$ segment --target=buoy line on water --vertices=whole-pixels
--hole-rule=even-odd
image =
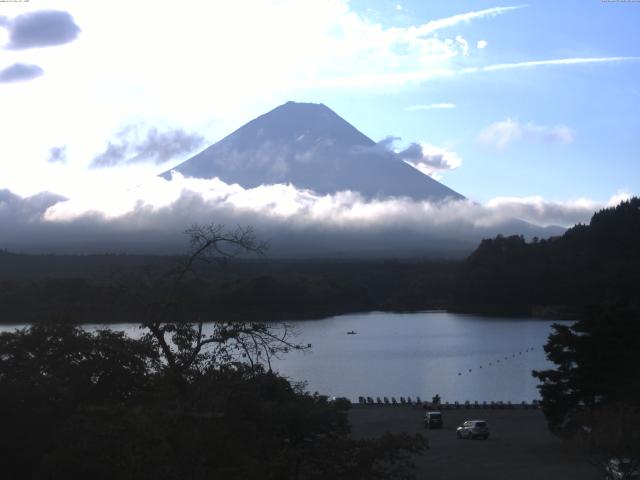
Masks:
[[[529,347],[529,348],[517,352],[506,356],[502,359],[498,358],[500,359],[495,360],[495,364],[500,364],[502,360],[502,362],[508,361],[508,360],[516,358],[517,355],[521,355],[525,353],[531,352],[535,350],[535,347]],[[486,366],[486,367],[493,366],[493,362],[489,362],[485,365],[479,365],[478,369],[481,369]],[[469,368],[467,373],[472,373],[474,369]],[[457,376],[462,376],[464,372],[459,371]]]

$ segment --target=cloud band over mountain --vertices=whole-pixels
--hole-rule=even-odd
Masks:
[[[183,231],[194,223],[211,223],[253,226],[260,238],[271,240],[270,255],[275,257],[336,255],[353,256],[459,256],[469,253],[482,238],[502,233],[546,236],[559,233],[558,229],[544,231],[522,221],[528,221],[543,225],[570,225],[587,221],[596,210],[604,206],[587,200],[562,203],[547,202],[540,198],[496,198],[482,205],[466,200],[433,203],[400,198],[368,201],[357,193],[345,192],[322,196],[287,185],[276,185],[245,189],[237,185],[228,185],[218,180],[187,179],[177,174],[171,181],[159,178],[137,188],[120,192],[100,201],[78,198],[69,200],[50,194],[41,194],[31,197],[20,197],[5,190],[0,193],[0,222],[5,226],[0,233],[0,248],[23,251],[166,253],[182,252],[186,244]]]

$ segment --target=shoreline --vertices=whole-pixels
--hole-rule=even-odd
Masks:
[[[242,321],[250,317],[252,321],[268,323],[273,323],[295,321],[319,321],[329,318],[350,315],[365,314],[378,312],[392,314],[405,314],[436,313],[441,312],[464,315],[487,317],[549,321],[549,320],[566,321],[576,321],[581,318],[577,311],[542,310],[533,310],[528,313],[524,313],[520,310],[498,309],[472,309],[438,306],[414,309],[392,308],[379,308],[329,309],[279,313],[272,312],[266,314],[255,311],[240,312],[227,310],[212,314],[213,318],[204,320],[205,324],[219,320]],[[61,312],[55,314],[50,311],[39,313],[25,313],[17,315],[23,319],[6,321],[0,318],[0,326],[21,326],[50,321],[56,318],[63,318],[79,325],[102,325],[137,324],[143,323],[139,320],[141,315],[121,312],[113,315],[105,313],[84,313],[84,314]],[[206,312],[191,312],[191,316],[208,317]],[[195,323],[195,321],[186,320],[185,323]],[[95,317],[90,320],[85,319]]]

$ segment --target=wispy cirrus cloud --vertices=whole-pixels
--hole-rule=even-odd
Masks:
[[[618,62],[635,61],[640,60],[640,57],[634,56],[616,56],[614,57],[579,57],[571,58],[553,59],[497,64],[480,67],[471,67],[460,70],[461,73],[472,73],[484,71],[489,72],[508,70],[539,67],[544,66],[571,65],[594,63],[603,63]]]
[[[407,111],[420,111],[424,110],[443,109],[451,109],[456,108],[456,104],[452,103],[435,103],[431,104],[418,104],[409,106],[404,109]]]
[[[632,56],[592,57],[583,57],[526,61],[510,63],[495,64],[478,67],[457,68],[450,62],[442,61],[446,56],[441,57],[439,62],[434,55],[432,64],[409,70],[401,71],[383,71],[367,74],[351,75],[326,79],[318,82],[318,86],[343,87],[372,87],[401,86],[409,84],[419,84],[434,79],[486,72],[493,72],[554,66],[570,66],[586,64],[623,63],[621,62],[639,61],[640,57]],[[463,56],[469,53],[468,45],[462,37],[460,42],[442,42],[442,51],[447,52],[446,59],[450,60],[456,57],[459,51]]]
[[[475,19],[493,17],[512,11],[518,10],[527,7],[527,5],[516,5],[518,6],[500,7],[496,7],[459,14],[444,18],[430,21],[418,27],[414,27],[419,35],[423,35],[434,32],[441,29],[454,26],[463,23],[468,23]]]
[[[365,86],[374,87],[397,86],[409,84],[418,84],[432,79],[484,72],[494,72],[552,66],[569,66],[585,64],[619,63],[633,61],[639,61],[640,57],[632,56],[615,56],[613,57],[583,57],[542,60],[495,64],[479,67],[468,67],[457,69],[444,62],[436,62],[428,67],[412,70],[353,75],[326,79],[317,83],[321,86],[344,87],[361,87]],[[455,42],[463,55],[468,55],[469,49],[466,41],[461,37]],[[457,55],[456,49],[452,47],[453,43],[443,43],[443,51],[447,49],[449,60]],[[486,43],[482,43],[479,49],[486,47]]]
[[[540,125],[530,122],[524,124],[510,118],[501,121],[492,123],[483,129],[478,136],[477,140],[483,144],[500,150],[504,149],[513,142],[521,140],[534,143],[561,144],[565,145],[573,142],[575,136],[573,131],[570,127],[561,124],[553,126]]]

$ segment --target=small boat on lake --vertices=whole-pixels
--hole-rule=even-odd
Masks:
[[[348,335],[356,335],[354,334],[358,333],[353,330],[346,332]]]

